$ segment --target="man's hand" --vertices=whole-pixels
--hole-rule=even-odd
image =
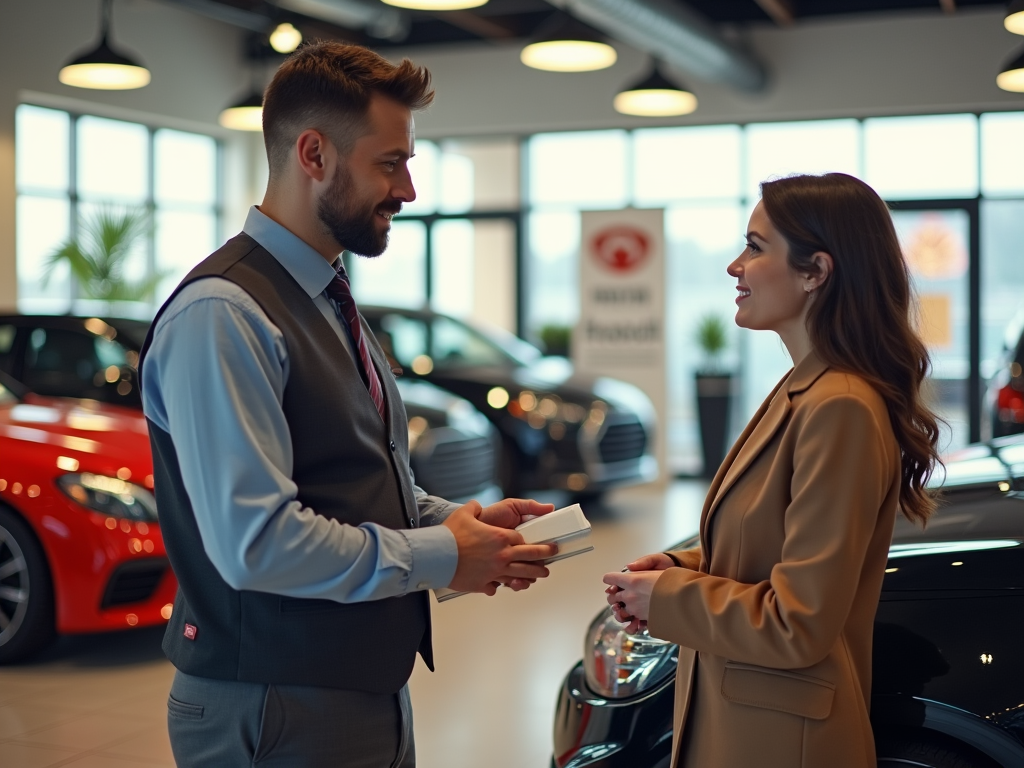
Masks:
[[[656,582],[661,574],[659,570],[606,573],[602,581],[610,586],[606,590],[608,603],[612,606],[615,617],[619,622],[628,623],[626,631],[631,634],[635,634],[643,630],[649,617],[651,596]]]
[[[534,500],[506,498],[483,509],[478,519],[486,524],[508,529],[514,528],[521,524],[526,516],[538,516],[547,514],[554,510],[554,504],[543,504]]]
[[[458,560],[455,575],[448,587],[459,591],[478,592],[493,595],[500,583],[507,584],[516,590],[527,588],[535,579],[546,577],[549,572],[547,568],[531,561],[547,559],[558,552],[555,545],[525,545],[521,535],[513,530],[485,523],[480,519],[484,512],[479,503],[472,501],[451,513],[443,524],[450,529],[455,537],[458,549]],[[515,513],[500,513],[506,515]]]

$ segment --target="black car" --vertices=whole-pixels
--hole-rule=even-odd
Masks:
[[[137,370],[140,352],[150,325],[147,321],[116,318],[34,315],[0,315],[0,369],[38,395],[89,399],[141,409]],[[430,493],[455,501],[476,499],[485,505],[501,498],[496,478],[500,441],[489,421],[466,401],[427,383],[399,380],[398,384],[409,419],[410,461],[418,484]]]
[[[1024,432],[1024,309],[1022,309],[1008,327],[1005,335],[1003,352],[999,367],[989,387],[988,397],[992,420],[992,436],[997,437]]]
[[[409,377],[429,381],[467,400],[487,416],[501,433],[501,483],[506,495],[520,495],[529,490],[557,489],[592,498],[612,487],[651,480],[657,475],[657,462],[652,453],[653,405],[639,388],[615,379],[582,375],[563,357],[545,357],[532,345],[499,329],[485,328],[430,311],[368,306],[360,309],[383,347]]]
[[[1024,766],[1024,436],[1015,436],[969,447],[949,460],[943,486],[943,503],[924,531],[901,518],[897,523],[875,623],[871,712],[880,767],[915,766],[923,768],[1017,768]],[[601,612],[585,633],[585,657],[564,679],[555,716],[552,767],[564,768],[667,768],[670,760],[677,646],[646,634],[627,635],[608,609]],[[697,546],[694,538],[678,546]],[[722,733],[724,739],[743,735]]]

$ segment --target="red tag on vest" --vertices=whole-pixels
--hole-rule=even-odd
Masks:
[[[184,635],[187,639],[195,641],[197,634],[197,627],[194,625],[186,623],[184,626]]]

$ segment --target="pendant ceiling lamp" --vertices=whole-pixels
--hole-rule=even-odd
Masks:
[[[621,114],[637,116],[678,116],[692,113],[697,107],[697,100],[694,94],[664,76],[656,64],[651,74],[642,80],[618,93],[613,102],[614,108]]]
[[[59,81],[73,87],[107,90],[123,90],[139,88],[148,84],[151,79],[150,71],[131,58],[113,49],[110,44],[111,10],[112,0],[101,0],[101,35],[99,44],[92,49],[77,56],[63,67],[59,73]]]
[[[1004,90],[1014,92],[1024,92],[1024,49],[1003,67],[997,78],[997,85]]]
[[[1004,20],[1004,27],[1009,31],[1015,34],[1024,35],[1024,0],[1012,0],[1008,6]]]
[[[486,4],[489,0],[382,0],[386,4],[405,9],[431,11],[442,11],[463,10],[482,6]]]
[[[224,109],[219,116],[219,124],[228,129],[244,131],[262,131],[262,107],[263,97],[261,92],[255,88],[242,99]]]
[[[301,32],[290,23],[280,23],[269,36],[269,42],[271,46],[277,53],[288,54],[296,50],[301,43],[303,38]]]
[[[558,72],[580,72],[601,70],[612,66],[617,60],[617,51],[587,26],[565,14],[557,14],[552,23],[542,27],[538,34],[538,39],[523,48],[520,55],[522,63],[534,69]]]

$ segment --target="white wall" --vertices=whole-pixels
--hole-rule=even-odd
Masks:
[[[1024,109],[1024,96],[1001,91],[995,84],[996,74],[1011,54],[1024,46],[1024,37],[1012,35],[1002,27],[1002,8],[944,14],[936,10],[801,22],[789,30],[769,25],[754,26],[740,39],[768,68],[772,81],[762,94],[746,94],[727,87],[683,78],[699,98],[699,109],[691,117],[668,119],[626,118],[614,112],[611,105],[616,90],[646,74],[647,56],[618,44],[619,61],[606,71],[577,74],[546,73],[528,69],[518,59],[520,44],[478,45],[441,53],[419,48],[387,53],[390,59],[406,55],[432,69],[438,91],[434,107],[417,119],[418,134],[425,138],[454,136],[527,134],[536,131],[766,121],[831,117],[988,110]]]
[[[98,0],[9,0],[4,3],[4,42],[0,49],[0,311],[16,307],[14,126],[16,105],[25,100],[118,118],[146,121],[165,126],[208,133],[226,138],[226,227],[230,230],[240,227],[239,214],[259,190],[252,190],[253,137],[223,130],[215,123],[220,110],[242,94],[249,82],[242,58],[242,33],[238,29],[153,0],[119,0],[114,5],[113,39],[116,45],[140,59],[152,72],[152,84],[139,90],[117,92],[80,89],[62,85],[56,77],[61,66],[74,55],[95,45],[98,34]]]

